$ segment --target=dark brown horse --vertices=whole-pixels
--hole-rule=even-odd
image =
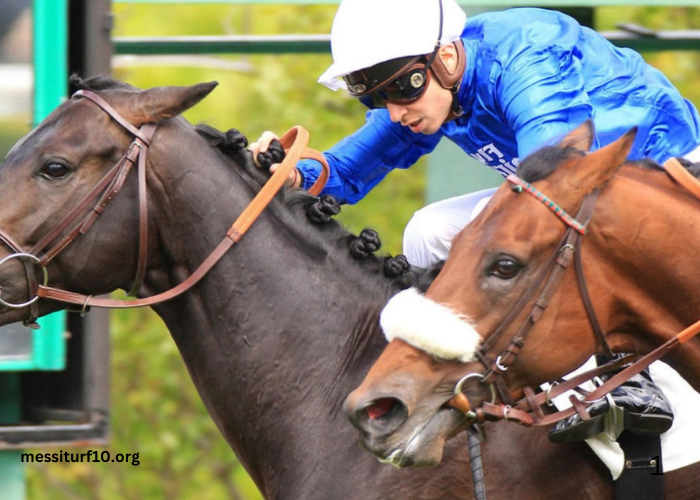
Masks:
[[[445,461],[436,469],[400,470],[382,465],[357,445],[354,430],[346,423],[340,404],[357,384],[386,345],[377,322],[380,310],[397,288],[380,270],[385,260],[371,255],[359,262],[348,254],[348,233],[333,221],[324,224],[310,223],[305,212],[317,199],[299,191],[278,195],[246,234],[197,285],[180,296],[153,306],[170,330],[205,405],[223,435],[267,499],[313,500],[470,499],[473,493],[464,433],[446,445]],[[183,282],[206,258],[266,180],[244,149],[226,152],[211,145],[212,130],[205,136],[177,115],[210,93],[212,84],[141,91],[116,82],[98,80],[89,82],[92,89],[135,127],[154,121],[159,124],[149,148],[146,172],[148,226],[146,274],[138,296],[150,298]],[[32,249],[118,162],[135,137],[89,98],[70,98],[11,150],[0,168],[0,228],[22,251]],[[557,446],[548,443],[543,433],[499,424],[485,444],[486,487],[492,498],[523,498],[612,498],[613,486],[605,469],[585,445]],[[47,264],[49,286],[94,296],[132,287],[139,259],[138,176],[133,172],[99,218]],[[12,305],[32,300],[27,280],[29,258],[14,257],[0,265],[1,298]],[[27,319],[29,307],[0,309],[0,325]],[[40,316],[66,306],[60,301],[38,300]],[[0,259],[12,254],[9,245],[0,248]],[[547,480],[554,475],[561,480],[554,484]]]
[[[494,397],[482,377],[500,377],[504,383],[504,397],[517,401],[523,397],[523,388],[558,379],[607,346],[616,352],[645,354],[670,339],[700,317],[699,277],[691,271],[699,241],[700,201],[669,177],[660,167],[649,162],[624,162],[635,136],[634,130],[609,146],[588,155],[593,133],[591,123],[581,126],[556,147],[545,148],[526,159],[518,170],[519,177],[504,184],[481,214],[458,235],[442,271],[423,297],[408,290],[393,298],[381,316],[387,334],[394,337],[359,388],[346,400],[346,410],[361,431],[362,443],[375,454],[401,464],[435,464],[441,459],[442,443],[468,423],[467,417],[447,406],[457,382],[467,373],[475,374],[463,385],[473,410]],[[574,266],[560,265],[561,281],[543,274],[543,269],[551,270],[566,251],[580,251],[582,266],[595,316],[602,325],[605,341],[596,338],[578,287]],[[696,337],[669,353],[668,360],[696,389],[700,389],[700,340]],[[581,239],[562,240],[567,231],[583,230],[569,214],[576,214],[587,194],[600,190],[588,227]],[[700,490],[688,486],[668,493],[670,498],[696,498]],[[688,479],[700,469],[696,464],[667,475]]]

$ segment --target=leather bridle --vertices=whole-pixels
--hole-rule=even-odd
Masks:
[[[516,194],[525,191],[533,195],[565,223],[568,227],[563,237],[535,280],[509,312],[503,321],[481,346],[476,355],[485,368],[485,373],[469,373],[460,379],[455,388],[455,396],[448,404],[465,413],[471,424],[480,424],[488,420],[510,420],[526,426],[547,426],[577,413],[585,420],[591,419],[585,408],[648,367],[653,362],[661,358],[673,348],[700,333],[700,321],[693,324],[645,356],[629,355],[612,361],[612,353],[595,314],[583,273],[580,248],[581,240],[592,217],[598,195],[597,189],[585,197],[574,219],[533,186],[512,174],[507,179]],[[597,341],[609,362],[571,378],[554,383],[547,391],[536,393],[531,386],[522,387],[524,398],[514,403],[501,376],[508,370],[522,349],[529,332],[542,315],[573,258],[580,294]],[[552,399],[571,390],[581,392],[580,385],[601,375],[618,369],[631,362],[629,366],[615,375],[580,399],[573,394],[569,397],[572,407],[552,413],[543,412],[543,406],[551,406]],[[494,359],[487,354],[539,289],[540,293],[525,321],[512,337],[505,349]],[[471,378],[490,388],[492,394],[499,393],[502,403],[484,402],[478,407],[472,408],[462,388]],[[664,165],[665,170],[672,178],[695,196],[700,198],[700,183],[674,157]]]
[[[144,280],[147,258],[148,220],[146,174],[148,149],[158,126],[158,123],[147,123],[137,129],[96,93],[79,89],[72,98],[86,98],[97,105],[135,138],[122,157],[62,220],[45,235],[29,250],[24,250],[4,229],[0,228],[0,240],[14,252],[0,260],[0,267],[11,259],[20,259],[24,266],[30,299],[17,305],[3,300],[0,288],[0,304],[10,308],[28,307],[28,316],[23,322],[35,328],[38,315],[38,298],[44,298],[81,306],[82,315],[92,306],[107,308],[130,308],[148,306],[169,300],[185,292],[197,283],[245,233],[285,183],[299,159],[308,158],[319,161],[322,166],[321,175],[307,192],[317,196],[323,188],[329,176],[328,164],[323,155],[317,151],[306,147],[310,135],[303,127],[297,126],[286,132],[279,140],[287,154],[279,167],[235,221],[219,244],[191,275],[175,287],[153,296],[139,299],[121,300],[82,294],[49,287],[47,264],[80,235],[86,233],[122,188],[132,165],[137,164],[138,176],[139,216],[139,238],[137,267],[134,280],[128,295],[135,296]],[[36,266],[42,270],[43,280],[40,284],[36,277]]]

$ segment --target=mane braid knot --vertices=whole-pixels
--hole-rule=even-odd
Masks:
[[[308,206],[306,213],[308,219],[312,222],[317,224],[329,222],[332,218],[340,213],[341,207],[333,196],[329,195],[321,195],[314,203]]]
[[[218,149],[226,155],[230,157],[241,154],[246,149],[248,142],[246,136],[237,129],[233,128],[225,132],[220,131],[206,124],[198,124],[195,128],[198,133],[207,140],[210,145]]]
[[[397,256],[387,258],[384,264],[384,273],[386,277],[394,278],[398,277],[402,275],[410,270],[410,265],[406,256],[402,254],[395,255]]]
[[[348,238],[351,256],[357,260],[363,260],[381,248],[381,242],[377,232],[374,230],[367,228],[362,230],[359,236],[352,235]]]
[[[259,164],[263,169],[267,170],[271,166],[276,163],[280,163],[284,160],[285,156],[285,152],[280,142],[275,139],[270,144],[267,151],[263,153],[259,153],[257,156],[257,160]]]

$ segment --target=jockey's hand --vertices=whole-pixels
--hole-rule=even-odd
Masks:
[[[249,144],[248,149],[252,152],[255,165],[260,168],[269,168],[269,171],[272,175],[279,167],[281,162],[284,158],[285,152],[280,143],[277,136],[271,131],[265,131],[256,142]],[[291,171],[285,184],[289,187],[299,187],[301,183],[301,177],[296,168]]]

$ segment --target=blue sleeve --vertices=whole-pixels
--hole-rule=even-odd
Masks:
[[[503,67],[503,71],[497,94],[507,124],[516,134],[519,158],[523,158],[540,147],[560,139],[567,133],[593,116],[593,107],[585,88],[584,73],[574,44],[558,44],[553,41],[546,45],[540,39],[518,54]],[[561,34],[566,42],[567,34]],[[597,137],[593,148],[597,147]],[[555,36],[560,33],[549,34]]]
[[[332,195],[341,203],[353,204],[359,201],[393,169],[410,167],[423,155],[432,152],[442,136],[438,133],[431,135],[413,134],[409,129],[391,121],[387,109],[368,110],[365,124],[356,132],[342,140],[324,153],[330,168],[330,177],[322,193]],[[303,188],[308,189],[318,177],[320,170],[318,162],[311,160],[302,160],[297,165],[304,178]]]

